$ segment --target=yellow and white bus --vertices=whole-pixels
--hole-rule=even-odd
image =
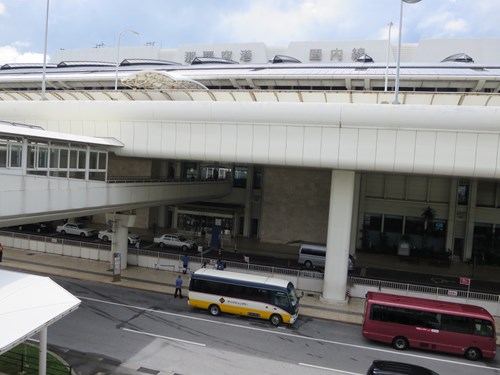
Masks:
[[[218,316],[221,312],[269,320],[273,325],[278,326],[282,323],[292,324],[297,320],[299,300],[293,283],[283,279],[202,268],[193,273],[191,279],[189,287],[188,304],[193,307],[207,309],[211,315]]]

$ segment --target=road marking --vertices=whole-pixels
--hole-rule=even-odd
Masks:
[[[126,328],[121,328],[122,330],[130,332],[144,335],[174,341],[200,346],[204,347],[207,345],[206,344],[189,341],[176,338],[159,335],[150,333],[147,332],[134,330]]]
[[[299,363],[300,366],[310,367],[313,368],[318,369],[335,372],[350,375],[362,375],[364,374],[350,372],[336,369],[325,367],[319,366],[303,363]]]
[[[154,313],[210,323],[228,326],[278,335],[290,337],[298,339],[313,341],[360,349],[384,353],[395,354],[399,356],[403,356],[429,360],[457,365],[490,370],[499,371],[499,367],[488,366],[484,365],[479,365],[468,362],[449,360],[414,354],[393,350],[375,348],[361,345],[350,344],[336,341],[299,335],[280,331],[246,326],[214,320],[186,315],[148,308],[120,303],[107,301],[88,297],[83,297],[77,296],[79,299],[92,301],[100,303],[131,308]]]

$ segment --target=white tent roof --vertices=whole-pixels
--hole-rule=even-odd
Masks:
[[[81,301],[49,278],[10,271],[0,270],[0,354],[9,350],[76,309]]]

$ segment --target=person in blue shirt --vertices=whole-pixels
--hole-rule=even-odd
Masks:
[[[187,254],[185,254],[182,256],[183,268],[183,274],[186,274],[187,272],[189,262],[189,258]]]
[[[174,298],[178,298],[177,297],[178,292],[181,300],[183,298],[182,293],[182,288],[183,280],[181,275],[179,275],[175,282],[175,289]]]

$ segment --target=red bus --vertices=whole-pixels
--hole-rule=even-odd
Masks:
[[[396,349],[403,350],[411,347],[421,349],[431,350],[463,355],[470,360],[477,360],[483,357],[491,359],[496,356],[496,336],[494,320],[490,313],[483,308],[478,306],[382,293],[374,292],[368,292],[366,296],[365,311],[362,332],[365,337],[372,340],[391,344]]]

